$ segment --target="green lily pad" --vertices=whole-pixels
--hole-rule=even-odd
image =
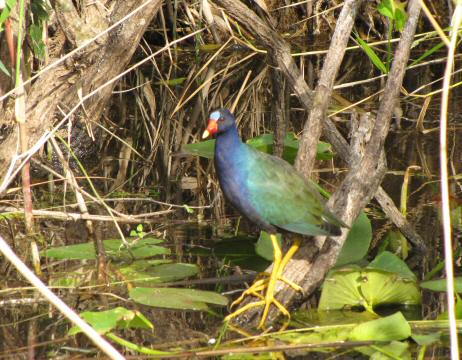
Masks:
[[[176,263],[160,264],[152,264],[152,262],[146,261],[137,261],[127,266],[119,267],[119,271],[123,275],[125,279],[133,282],[138,285],[139,284],[147,285],[184,279],[196,275],[199,271],[198,267],[194,264]]]
[[[80,316],[94,328],[98,333],[103,334],[117,328],[135,328],[152,329],[153,327],[152,323],[138,311],[129,310],[122,307],[117,307],[117,308],[105,311],[95,312],[87,311],[80,314]],[[73,326],[68,333],[70,335],[74,335],[81,332],[80,326]]]
[[[272,338],[292,344],[306,344],[304,343],[317,344],[328,343],[340,341],[389,341],[407,339],[411,334],[411,328],[409,324],[401,313],[398,312],[393,315],[360,323],[354,322],[347,324],[342,324],[311,327],[306,330],[300,329],[279,334],[275,333]]]
[[[57,247],[41,251],[41,255],[57,259],[68,260],[92,260],[96,258],[96,255],[93,242]],[[170,254],[170,250],[167,248],[155,245],[164,241],[160,239],[150,238],[146,237],[129,243],[130,243],[130,250],[135,258],[145,258],[157,255],[161,255]],[[122,259],[131,259],[131,255],[125,247],[121,239],[109,239],[103,241],[107,256]]]
[[[369,356],[369,359],[374,360],[397,360],[395,359],[404,360],[409,360],[413,359],[410,352],[409,347],[409,343],[400,341],[391,341],[390,343],[383,345],[378,344],[373,346],[365,347],[358,347],[354,349],[364,354]]]
[[[374,269],[379,270],[396,273],[400,275],[403,278],[409,279],[415,281],[416,277],[414,273],[410,270],[406,263],[397,256],[387,251],[385,251],[376,256],[376,257],[368,266],[369,269]]]
[[[349,336],[349,340],[356,341],[383,341],[402,340],[411,336],[411,327],[400,311],[392,315],[362,323],[353,328]]]
[[[135,302],[150,306],[163,308],[189,310],[208,310],[208,304],[213,304],[222,306],[226,306],[228,302],[227,298],[215,292],[191,289],[175,288],[149,288],[137,287],[130,290],[129,295]]]
[[[319,310],[338,310],[346,308],[361,307],[373,312],[373,308],[380,305],[388,305],[392,304],[405,305],[417,305],[421,303],[421,296],[416,281],[401,277],[399,274],[373,269],[346,268],[338,270],[331,271],[324,282],[319,305]]]
[[[441,332],[432,332],[434,333],[424,334],[412,334],[412,338],[418,345],[423,346],[429,346],[431,345],[439,342],[441,338]]]

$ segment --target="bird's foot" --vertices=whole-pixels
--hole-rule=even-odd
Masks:
[[[235,300],[231,303],[230,307],[231,309],[243,302],[245,298],[249,296],[253,296],[261,300],[265,300],[265,290],[268,286],[270,274],[262,273],[267,276],[265,279],[260,279],[256,281],[247,289]],[[280,274],[277,278],[278,281],[282,281],[292,288],[296,291],[303,292],[303,289],[298,285],[281,275]]]
[[[272,236],[274,251],[274,258],[275,260],[271,274],[262,279],[258,279],[250,288],[243,292],[241,296],[231,304],[231,308],[239,304],[248,296],[253,296],[260,299],[256,301],[245,305],[232,313],[225,318],[225,321],[228,321],[255,307],[264,307],[261,319],[257,328],[263,328],[268,316],[272,304],[276,306],[279,310],[287,319],[283,327],[284,330],[288,325],[290,318],[290,314],[286,308],[274,297],[277,281],[282,281],[297,291],[303,292],[303,289],[298,285],[283,276],[282,273],[285,267],[294,254],[298,249],[299,242],[297,241],[291,248],[286,255],[282,258],[280,250],[275,236]]]
[[[239,304],[248,296],[253,296],[261,299],[262,300],[264,299],[264,295],[260,294],[265,288],[268,281],[268,279],[261,279],[257,280],[236,299],[230,306],[231,309]]]

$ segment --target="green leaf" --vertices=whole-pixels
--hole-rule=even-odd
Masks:
[[[284,148],[282,158],[292,164],[294,163],[298,151],[299,145],[299,140],[297,136],[293,133],[287,133],[284,143]],[[274,153],[273,152],[274,139],[273,134],[264,134],[249,140],[246,143],[250,145],[260,151],[270,154]],[[334,153],[333,153],[331,144],[324,142],[319,141],[317,147],[317,160],[329,160],[333,158]]]
[[[408,16],[406,12],[400,9],[397,9],[395,16],[396,28],[401,32],[403,31],[407,20]]]
[[[385,251],[380,254],[369,264],[368,268],[386,271],[391,273],[395,273],[399,274],[402,278],[407,279],[414,281],[416,280],[416,276],[409,268],[406,263],[397,256],[387,251]]]
[[[168,288],[149,288],[137,287],[130,290],[129,295],[136,302],[150,306],[164,308],[190,310],[208,310],[207,304],[213,304],[223,306],[227,305],[228,299],[220,294],[209,291],[196,290],[192,289]]]
[[[423,288],[434,291],[441,292],[446,292],[446,279],[439,279],[437,280],[433,280],[421,282],[420,285]],[[454,281],[455,292],[460,293],[462,293],[462,277],[456,277],[455,276]]]
[[[42,256],[53,257],[51,258],[70,260],[92,260],[96,258],[96,255],[93,242],[71,245],[53,248],[41,251]],[[130,250],[135,258],[144,258],[158,255],[169,254],[170,250],[164,247],[155,245],[164,241],[160,239],[150,238],[144,238],[133,242],[131,244]],[[110,239],[108,240],[104,240],[103,242],[107,255],[119,259],[132,259],[130,254],[123,244],[122,240],[116,239]]]
[[[350,263],[356,262],[364,258],[368,251],[372,238],[372,228],[371,223],[367,216],[364,212],[361,212],[353,224],[337,260],[336,266],[341,266]]]
[[[388,341],[405,339],[411,336],[411,327],[400,311],[392,315],[378,319],[369,321],[358,325],[353,328],[350,334],[349,339],[353,341]]]
[[[122,307],[118,307],[111,310],[96,312],[87,311],[80,314],[80,316],[94,328],[98,333],[103,334],[117,328],[135,328],[152,329],[153,327],[152,323],[143,316],[140,312],[129,310]],[[68,332],[69,335],[74,335],[81,332],[81,328],[74,326]]]
[[[394,11],[393,0],[382,0],[378,6],[377,5],[377,10],[384,16],[389,18],[393,20],[394,18]]]
[[[190,144],[186,144],[182,146],[182,152],[192,155],[204,157],[210,159],[214,158],[215,140],[206,140],[206,141]],[[283,154],[282,158],[288,162],[293,164],[298,151],[299,141],[294,133],[287,133],[285,141]],[[258,150],[269,154],[273,154],[273,146],[274,142],[272,134],[264,134],[247,141],[248,144]],[[334,155],[331,144],[319,141],[317,149],[317,160],[330,160]]]
[[[358,347],[354,349],[364,354],[369,356],[369,359],[374,360],[409,360],[413,359],[409,350],[409,343],[407,342],[393,341],[389,343],[384,345],[374,345],[366,347]]]
[[[208,140],[201,142],[190,144],[184,144],[182,147],[182,152],[188,154],[207,158],[208,159],[213,159],[214,157],[215,145],[215,141],[213,138],[212,140]]]
[[[0,61],[0,71],[4,73],[6,75],[10,77],[11,77],[11,75],[9,71],[2,61]]]
[[[417,305],[421,304],[421,296],[420,291],[415,281],[402,277],[398,274],[373,270],[368,270],[363,273],[361,288],[362,293],[366,302],[374,308],[381,305],[389,305],[393,304],[404,305]]]
[[[419,63],[423,60],[439,50],[444,47],[445,47],[445,43],[443,42],[441,42],[439,43],[423,53],[420,57],[413,61],[413,62],[408,66],[411,67]]]
[[[364,300],[360,291],[360,279],[361,275],[359,267],[350,268],[335,270],[330,272],[324,281],[318,308],[318,310],[341,310],[345,308],[349,308],[361,306],[364,306]]]
[[[372,62],[383,74],[387,74],[389,72],[388,71],[386,66],[371,47],[363,40],[362,40],[358,34],[356,34],[356,39],[363,50]]]
[[[421,303],[421,297],[420,292],[415,281],[402,277],[398,274],[368,268],[362,269],[358,267],[351,267],[347,268],[331,271],[324,282],[318,309],[321,310],[340,310],[345,308],[362,307],[369,311],[373,312],[374,307],[382,305],[396,304],[403,305],[417,305]]]
[[[418,345],[423,346],[428,346],[436,343],[440,341],[441,336],[441,332],[434,332],[436,333],[424,334],[412,334],[412,338]]]
[[[31,40],[32,45],[34,54],[37,58],[43,60],[45,59],[46,51],[46,47],[44,41],[43,43],[42,34],[42,27],[41,25],[31,24],[29,28],[29,33]]]
[[[391,20],[395,22],[396,27],[399,31],[403,31],[408,16],[405,10],[406,0],[402,2],[398,0],[382,0],[380,4],[379,4],[377,8],[380,13]]]
[[[120,267],[119,270],[126,280],[133,282],[136,284],[150,285],[165,282],[167,282],[184,279],[196,275],[199,271],[198,267],[194,264],[177,263],[165,264],[154,264],[149,261],[137,261],[127,266]]]
[[[260,234],[259,238],[256,244],[255,245],[255,250],[258,255],[269,261],[274,261],[274,250],[270,236],[270,234],[264,231],[261,231]],[[282,239],[281,234],[277,234],[277,239],[279,243],[280,247],[282,243]]]
[[[14,8],[17,2],[17,0],[6,0],[6,5],[3,9],[0,14],[0,31],[3,31],[3,25],[9,16],[12,8],[13,9]]]

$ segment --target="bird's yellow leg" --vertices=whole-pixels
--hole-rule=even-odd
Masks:
[[[304,292],[303,291],[301,287],[290,280],[282,276],[282,274],[287,264],[294,255],[299,249],[300,245],[300,238],[297,237],[294,241],[293,245],[291,247],[287,252],[283,258],[279,267],[278,272],[278,280],[280,280],[284,282],[291,287],[296,291]]]
[[[282,254],[277,238],[275,234],[270,235],[273,247],[273,251],[274,261],[272,271],[270,275],[264,302],[265,306],[263,312],[258,328],[263,328],[264,324],[266,321],[271,304],[273,303],[280,309],[283,314],[288,314],[288,311],[279,303],[280,306],[276,305],[277,301],[274,297],[274,292],[277,280],[281,273],[279,270],[282,260]],[[281,310],[283,307],[284,311]]]

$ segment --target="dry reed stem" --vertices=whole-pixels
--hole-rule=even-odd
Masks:
[[[456,318],[454,276],[454,266],[453,247],[451,233],[451,217],[449,187],[448,172],[447,139],[447,117],[449,101],[449,94],[452,71],[453,71],[454,57],[457,45],[458,29],[462,21],[462,1],[458,0],[453,14],[451,24],[453,28],[450,37],[451,37],[448,52],[448,58],[444,75],[442,98],[441,102],[440,125],[440,162],[441,184],[442,211],[444,243],[445,267],[446,279],[448,314],[450,333],[451,355],[451,359],[459,359],[458,334],[457,329]]]

